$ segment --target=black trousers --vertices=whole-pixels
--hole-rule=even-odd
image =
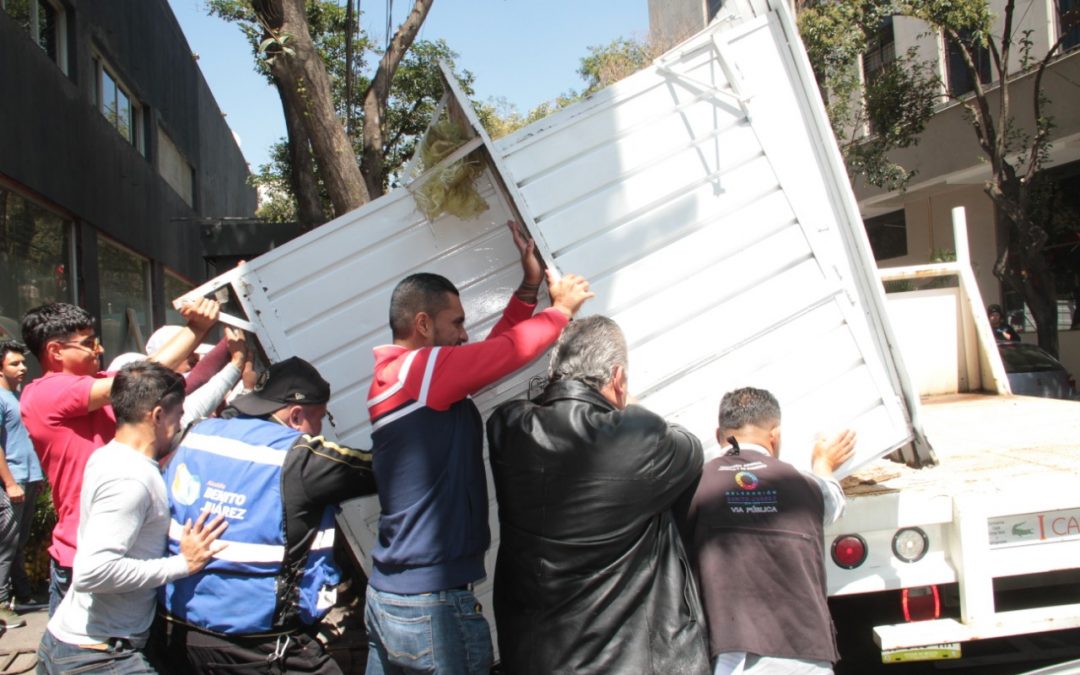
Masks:
[[[249,638],[240,637],[226,638],[204,632],[179,624],[166,621],[165,632],[166,669],[174,675],[185,673],[201,673],[209,675],[277,675],[287,673],[327,675],[342,675],[342,671],[318,641],[303,633],[296,633],[285,636]]]

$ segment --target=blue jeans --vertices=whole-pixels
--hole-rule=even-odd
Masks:
[[[56,610],[70,586],[72,578],[72,568],[62,566],[55,560],[50,557],[49,609],[48,607],[48,614],[50,618],[54,615]]]
[[[123,640],[117,640],[107,649],[100,650],[83,648],[59,641],[47,629],[43,635],[38,652],[37,675],[58,675],[99,673],[113,675],[127,675],[156,674],[157,672],[142,653]]]
[[[474,593],[467,590],[452,590],[412,595],[402,595],[378,591],[368,586],[365,619],[370,644],[366,675],[410,675],[416,673],[436,673],[440,675],[488,675],[492,666],[493,652],[489,627]]]

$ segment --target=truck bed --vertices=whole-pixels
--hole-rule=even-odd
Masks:
[[[914,469],[884,458],[876,460],[842,481],[845,493],[851,498],[898,492],[918,491],[928,497],[938,494],[1000,494],[1011,490],[1048,490],[1057,484],[1073,493],[1080,485],[1080,402],[1040,398],[978,394],[960,394],[923,398],[922,419],[927,437],[939,460],[939,465],[923,469]]]

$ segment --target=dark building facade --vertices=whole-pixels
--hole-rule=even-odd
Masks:
[[[198,221],[206,218],[251,217],[256,209],[256,192],[248,184],[247,164],[194,59],[180,27],[165,0],[0,0],[0,332],[10,332],[29,308],[50,300],[76,302],[100,319],[107,360],[124,351],[137,351],[156,326],[179,319],[166,304],[207,277]]]

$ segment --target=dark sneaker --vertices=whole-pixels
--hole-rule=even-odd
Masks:
[[[27,596],[15,598],[12,603],[12,609],[18,612],[25,611],[32,611],[47,608],[49,603],[47,598],[38,596],[32,594]]]
[[[0,606],[0,622],[5,630],[26,626],[26,620],[5,606]]]

